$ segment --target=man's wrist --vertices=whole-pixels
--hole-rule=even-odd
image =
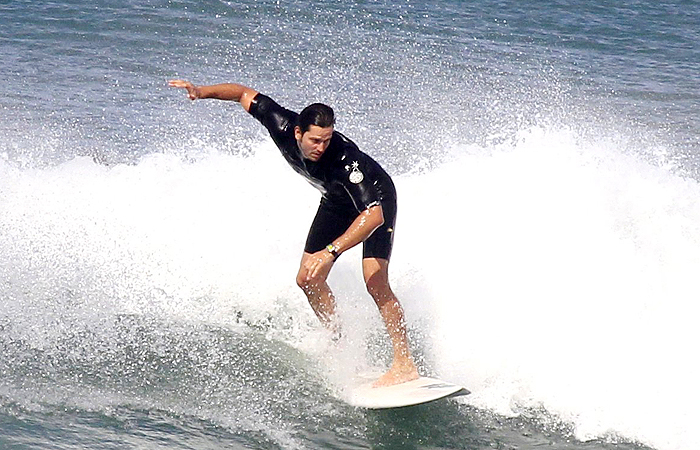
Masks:
[[[326,246],[326,250],[332,255],[334,260],[335,260],[339,257],[340,253],[338,247],[331,243]]]

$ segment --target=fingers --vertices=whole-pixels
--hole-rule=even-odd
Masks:
[[[323,251],[321,256],[317,258],[313,258],[309,260],[306,266],[307,272],[306,277],[306,281],[309,281],[318,277],[322,275],[323,271],[331,269],[327,266],[333,264],[333,260],[325,258],[327,253]]]
[[[177,80],[169,80],[168,83],[169,87],[183,88],[188,91],[188,97],[192,100],[199,98],[199,94],[198,90],[195,85],[188,81],[176,79]]]
[[[303,271],[303,279],[308,282],[312,280],[315,276],[318,271],[319,263],[317,258],[311,258],[303,263],[302,267]]]
[[[185,88],[189,85],[187,84],[191,85],[191,83],[187,81],[183,80],[175,79],[177,80],[170,80],[168,81],[168,85],[172,87],[183,88]]]
[[[311,282],[315,283],[324,281],[328,275],[334,263],[334,259],[330,253],[324,249],[324,250],[311,254],[305,253],[301,263],[298,274],[298,280],[306,282]]]
[[[319,262],[314,264],[310,271],[307,274],[307,281],[309,281],[317,277],[322,266],[322,262],[319,258]]]
[[[306,281],[310,281],[315,278],[318,272],[320,264],[314,259],[308,262],[305,268],[306,268],[306,274],[305,279]]]

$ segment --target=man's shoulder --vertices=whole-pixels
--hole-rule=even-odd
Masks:
[[[340,151],[346,154],[355,153],[363,154],[355,143],[344,135],[338,131],[334,131],[333,135],[330,146],[331,145],[335,147]]]
[[[347,174],[354,170],[362,170],[372,174],[372,178],[379,177],[384,171],[376,160],[366,153],[360,150],[358,146],[351,140],[341,133],[335,131],[328,153],[329,158],[327,162],[329,168],[336,176],[341,175],[344,180]]]
[[[270,97],[262,93],[258,93],[251,103],[250,114],[258,120],[271,131],[288,131],[297,121],[298,113],[283,107]]]

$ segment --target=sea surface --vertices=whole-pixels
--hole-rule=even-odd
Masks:
[[[372,0],[201,0],[0,0],[0,449],[442,449],[691,450],[700,448],[699,328],[700,259],[700,2],[546,0],[542,1]],[[308,228],[320,194],[290,170],[261,126],[236,104],[212,100],[188,101],[183,91],[166,86],[175,77],[203,84],[235,81],[255,88],[295,111],[315,101],[329,103],[337,112],[337,127],[393,174],[400,206],[390,280],[405,309],[415,358],[422,372],[467,386],[471,396],[393,411],[368,411],[351,407],[344,400],[353,375],[387,368],[389,345],[375,306],[363,287],[357,248],[342,256],[331,275],[345,335],[336,343],[322,330],[294,280]]]

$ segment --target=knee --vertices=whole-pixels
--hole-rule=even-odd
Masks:
[[[384,298],[390,295],[391,290],[388,282],[380,277],[372,277],[366,281],[366,287],[369,294],[375,299],[379,299]]]
[[[297,273],[296,282],[297,286],[305,292],[309,292],[314,290],[318,286],[325,282],[325,278],[321,276],[317,276],[312,278],[307,278],[307,273],[304,271]]]
[[[309,289],[310,282],[306,279],[306,275],[301,273],[297,273],[296,279],[296,283],[298,287],[305,291]]]

